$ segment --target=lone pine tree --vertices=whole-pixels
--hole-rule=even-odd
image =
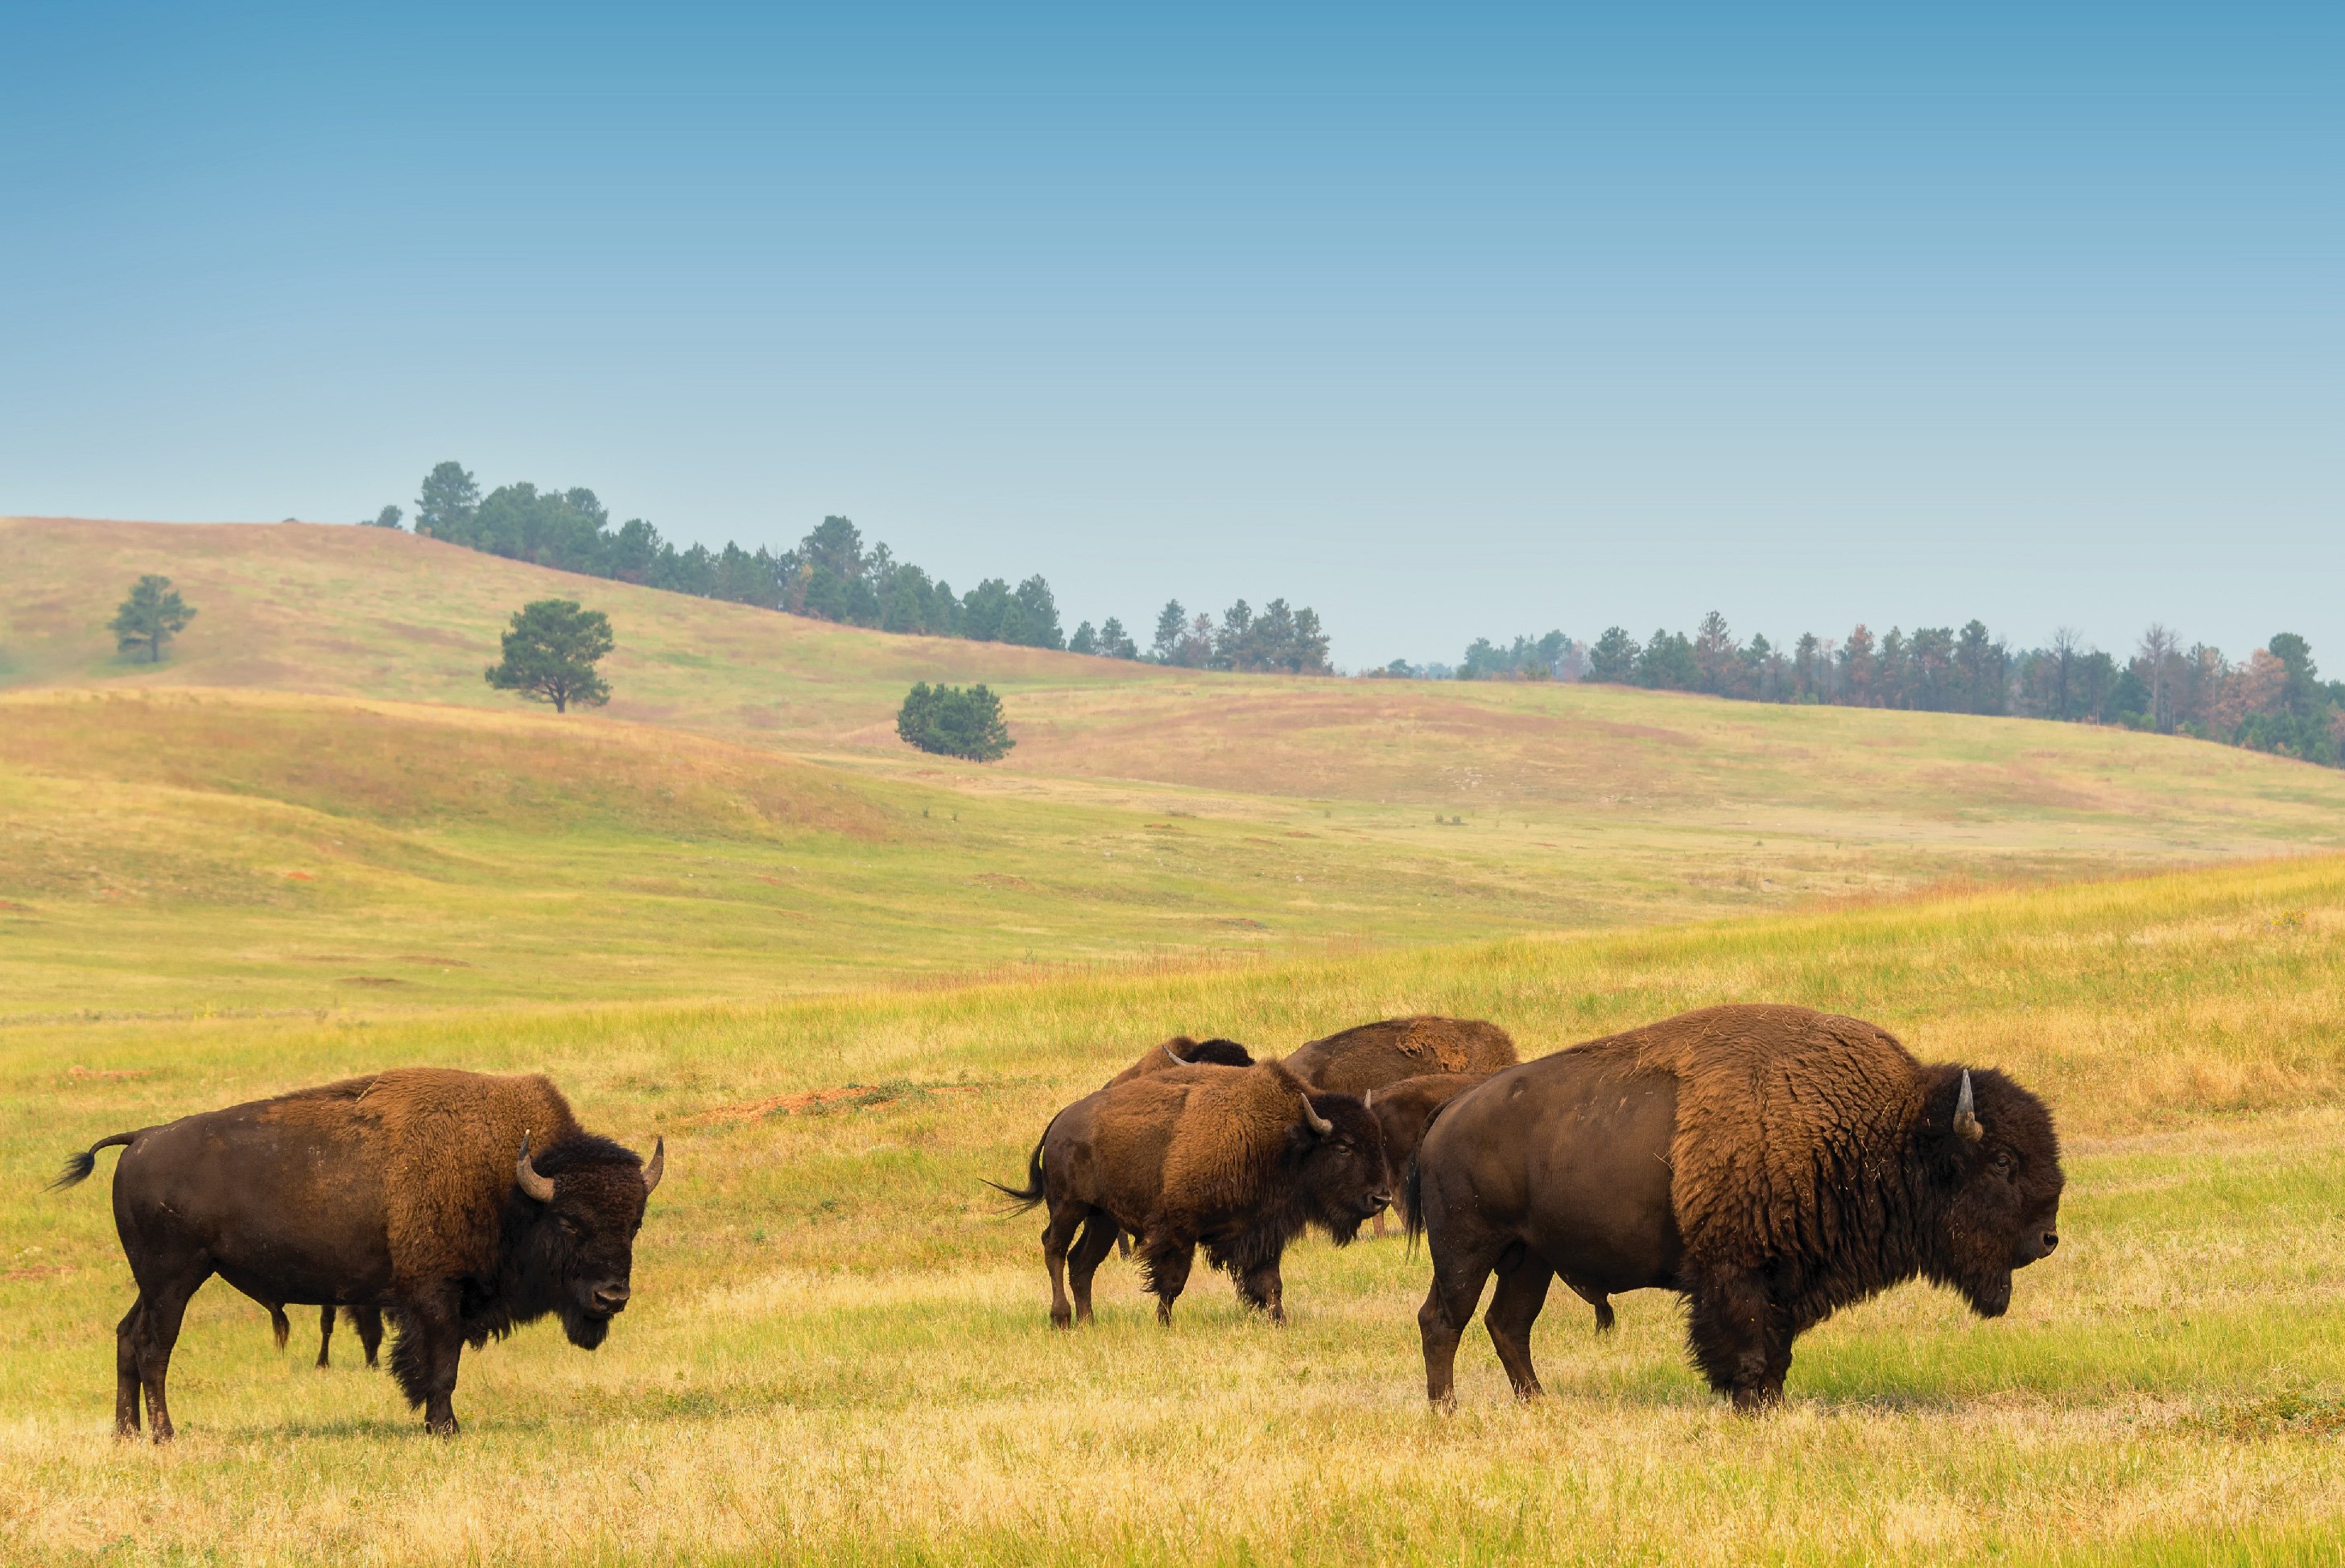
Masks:
[[[529,700],[550,703],[562,713],[573,703],[596,706],[608,702],[610,688],[596,672],[596,663],[614,650],[614,642],[606,616],[599,612],[584,611],[576,602],[552,599],[530,602],[513,616],[510,629],[502,634],[502,661],[486,669],[485,681],[495,689],[518,691]]]

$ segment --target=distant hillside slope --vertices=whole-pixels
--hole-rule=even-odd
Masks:
[[[312,524],[173,524],[0,518],[0,687],[95,683],[260,688],[512,709],[516,701],[482,683],[510,612],[527,601],[559,594],[609,613],[619,648],[604,667],[614,690],[611,715],[755,739],[819,744],[888,717],[914,681],[986,682],[1001,690],[1156,682],[1166,674],[1149,666],[1005,645],[890,635],[534,567],[396,531]],[[168,575],[198,613],[162,665],[141,665],[117,655],[106,624],[133,581],[145,572]]]
[[[1713,857],[1678,862],[1680,832],[1807,844],[1829,862],[1864,850],[1990,863],[2031,875],[2345,844],[2345,773],[2193,741],[2077,725],[1945,714],[1762,705],[1596,685],[1358,681],[1210,674],[997,644],[894,635],[553,572],[390,531],[317,525],[174,525],[0,519],[0,686],[227,687],[448,703],[513,714],[530,710],[481,681],[510,610],[533,597],[572,595],[611,614],[620,650],[606,664],[616,696],[603,715],[927,777],[946,787],[1162,812],[1168,789],[1197,794],[1188,808],[1241,815],[1342,804],[1391,813],[1386,827],[1511,824],[1553,847],[1607,839],[1606,862],[1630,845],[1662,875],[1714,875]],[[919,755],[896,741],[892,715],[912,681],[987,682],[1006,693],[1015,752],[982,771]],[[103,625],[130,581],[149,570],[170,575],[200,613],[162,666],[117,656]]]

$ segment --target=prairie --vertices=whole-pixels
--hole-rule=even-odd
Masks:
[[[2337,1034],[2345,859],[2324,857],[1650,929],[1294,960],[714,1004],[660,1003],[310,1018],[21,1025],[0,1031],[0,1154],[11,1268],[0,1282],[1,1528],[12,1553],[46,1560],[465,1561],[1492,1561],[1528,1553],[1563,1561],[2329,1560],[2345,1501],[2344,1043]],[[2010,1316],[1980,1323],[1946,1295],[1913,1285],[1839,1317],[1801,1341],[1785,1414],[1743,1421],[1712,1403],[1684,1363],[1669,1300],[1628,1297],[1617,1337],[1596,1340],[1580,1311],[1552,1304],[1538,1337],[1550,1397],[1516,1408],[1479,1330],[1468,1340],[1456,1417],[1423,1410],[1413,1320],[1425,1268],[1397,1239],[1304,1247],[1290,1259],[1288,1330],[1250,1320],[1208,1280],[1160,1332],[1122,1265],[1109,1264],[1095,1330],[1054,1335],[1030,1218],[1002,1219],[979,1179],[1013,1173],[1050,1111],[1173,1028],[1212,1028],[1276,1049],[1333,1025],[1417,1007],[1497,1018],[1532,1052],[1690,1005],[1761,995],[1859,1012],[1895,1027],[1921,1055],[2005,1066],[2044,1092],[2062,1123],[2071,1179],[2059,1254],[2023,1274]],[[637,1256],[637,1303],[591,1358],[543,1325],[467,1358],[456,1443],[427,1442],[384,1378],[272,1351],[260,1311],[216,1284],[198,1298],[175,1371],[182,1440],[164,1452],[110,1441],[111,1325],[128,1296],[101,1193],[37,1190],[62,1154],[115,1128],[396,1060],[552,1071],[595,1126],[640,1143],[664,1130],[671,1163]]]
[[[1752,706],[1604,688],[1279,680],[1165,671],[1045,652],[879,634],[573,577],[369,529],[0,521],[0,1557],[43,1562],[1565,1562],[2336,1561],[2345,1542],[2345,774],[2181,740],[2015,721]],[[1537,1339],[1548,1399],[1517,1408],[1479,1330],[1467,1336],[1456,1416],[1424,1410],[1414,1319],[1426,1268],[1397,1238],[1290,1256],[1287,1330],[1248,1320],[1215,1278],[1197,1278],[1168,1332],[1112,1261],[1094,1330],[1052,1334],[1033,1217],[1006,1218],[982,1179],[1013,1177],[1051,1111],[1173,1031],[1224,1033],[1275,1052],[1341,1025],[1419,1009],[1494,1018],[1531,1055],[1690,1006],[1766,997],[1863,1014],[1929,1057],[2007,1067],[2047,1098],[2068,1145],[2064,1242],[1993,1324],[1915,1285],[1842,1314],[1800,1342],[1784,1413],[1734,1419],[1687,1369],[1673,1302],[1633,1295],[1608,1340],[1555,1300]],[[197,1298],[173,1371],[181,1441],[164,1452],[111,1441],[112,1327],[131,1296],[102,1190],[41,1191],[61,1158],[105,1134],[339,1076],[410,1062],[553,1074],[593,1128],[671,1155],[638,1254],[634,1305],[592,1357],[542,1323],[465,1359],[457,1442],[434,1442],[343,1332],[330,1372],[271,1346],[260,1310],[216,1282]],[[609,610],[620,637],[610,710],[556,719],[488,691],[479,675],[513,607],[557,592]],[[911,680],[986,681],[1007,694],[1018,750],[985,769],[906,751],[889,717]],[[98,629],[131,577],[172,574],[200,614],[163,664],[123,662]]]

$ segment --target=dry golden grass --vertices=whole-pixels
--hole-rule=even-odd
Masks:
[[[653,1006],[304,1023],[49,1026],[0,1031],[0,1156],[13,1277],[0,1281],[0,1547],[28,1559],[330,1561],[1569,1562],[2333,1561],[2345,1512],[2345,1051],[2334,1009],[2345,975],[2345,860],[2330,857],[2034,891],[1980,893],[1781,918],[1358,957],[820,997],[764,1006]],[[1576,1303],[1553,1302],[1538,1339],[1551,1398],[1518,1409],[1479,1335],[1469,1340],[1456,1418],[1423,1410],[1413,1320],[1426,1266],[1396,1240],[1294,1255],[1285,1331],[1251,1321],[1208,1280],[1158,1331],[1123,1265],[1109,1265],[1095,1330],[1052,1334],[1030,1219],[1000,1219],[977,1179],[1013,1172],[1049,1111],[1172,1027],[1214,1029],[1275,1048],[1341,1022],[1420,1007],[1496,1017],[1535,1051],[1684,1006],[1761,996],[1842,1007],[1889,1022],[1924,1055],[2005,1065],[2046,1094],[2070,1143],[2062,1251],[2023,1275],[2010,1317],[1981,1324],[1944,1294],[1913,1286],[1841,1316],[1800,1342],[1785,1414],[1745,1422],[1717,1407],[1682,1361],[1676,1309],[1650,1293],[1624,1300],[1620,1333],[1597,1340]],[[197,1300],[174,1382],[183,1440],[168,1453],[110,1441],[111,1325],[127,1295],[99,1193],[36,1194],[61,1153],[115,1128],[394,1060],[553,1070],[593,1124],[637,1141],[665,1129],[672,1168],[643,1238],[635,1308],[592,1358],[542,1325],[466,1360],[457,1443],[426,1441],[383,1379],[272,1351],[259,1311],[216,1285]],[[708,1111],[853,1082],[885,1090],[744,1120]]]

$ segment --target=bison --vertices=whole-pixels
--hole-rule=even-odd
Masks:
[[[1858,1019],[1789,1006],[1727,1006],[1693,1012],[1507,1069],[1449,1102],[1434,1118],[1406,1179],[1406,1222],[1429,1239],[1435,1278],[1419,1316],[1428,1397],[1453,1406],[1455,1349],[1493,1270],[1499,1276],[1485,1322],[1518,1398],[1539,1394],[1528,1337],[1554,1276],[1592,1301],[1634,1288],[1670,1288],[1688,1299],[1690,1354],[1713,1388],[1746,1412],[1780,1401],[1795,1337],[1839,1309],[1916,1275],[1955,1289],[1983,1318],[2008,1309],[2014,1272],[2053,1251],[2064,1179],[2053,1122],[2042,1101],[1997,1071],[1919,1064],[1887,1031]]]
[[[1183,1067],[1205,1065],[1251,1067],[1254,1059],[1246,1047],[1237,1042],[1217,1037],[1200,1042],[1188,1036],[1177,1036],[1146,1050],[1140,1058],[1110,1079],[1109,1086]]]
[[[1516,1046],[1504,1029],[1486,1022],[1434,1016],[1411,1016],[1358,1026],[1304,1045],[1284,1059],[1288,1068],[1317,1089],[1356,1095],[1430,1073],[1489,1073],[1518,1062]]]
[[[1254,1061],[1248,1048],[1236,1042],[1217,1037],[1200,1043],[1189,1036],[1176,1036],[1148,1050],[1138,1060],[1111,1078],[1108,1087],[1183,1067],[1198,1066],[1251,1067]],[[1118,1227],[1114,1242],[1120,1257],[1130,1257],[1132,1244],[1132,1233]],[[1382,1214],[1377,1221],[1381,1235]]]
[[[139,1293],[117,1330],[117,1434],[137,1435],[143,1393],[157,1442],[174,1435],[165,1391],[169,1361],[188,1298],[214,1273],[260,1302],[384,1308],[397,1331],[391,1371],[431,1431],[456,1432],[452,1399],[461,1351],[553,1312],[574,1344],[593,1350],[629,1300],[633,1240],[664,1168],[664,1141],[646,1166],[635,1153],[580,1128],[561,1093],[543,1077],[492,1077],[445,1069],[407,1068],[359,1077],[105,1138],[68,1161],[54,1187],[70,1187],[90,1175],[99,1148],[125,1145],[112,1187],[116,1224]]]
[[[1052,1287],[1051,1321],[1057,1328],[1091,1320],[1091,1278],[1121,1229],[1138,1236],[1144,1286],[1157,1297],[1159,1322],[1168,1322],[1202,1243],[1211,1265],[1229,1271],[1246,1303],[1284,1322],[1280,1261],[1284,1246],[1309,1224],[1318,1223],[1342,1246],[1392,1199],[1392,1177],[1376,1122],[1359,1100],[1347,1095],[1314,1093],[1281,1064],[1272,1060],[1241,1069],[1213,1066],[1183,1067],[1113,1084],[1060,1111],[1031,1152],[1024,1188],[989,1183],[1024,1210],[1048,1204],[1042,1248]]]

